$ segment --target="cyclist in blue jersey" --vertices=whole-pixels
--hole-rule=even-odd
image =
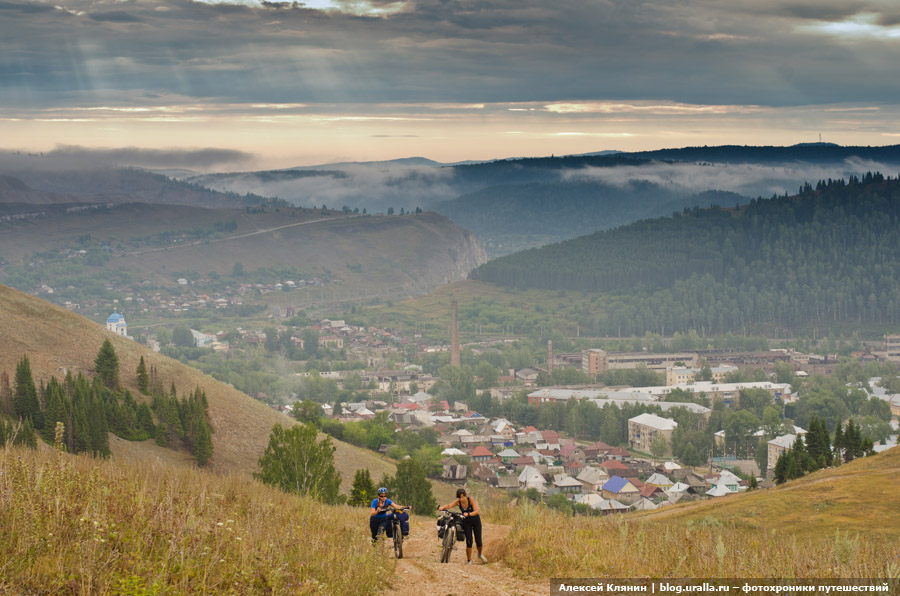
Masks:
[[[376,541],[378,535],[383,527],[388,538],[393,538],[392,526],[387,513],[391,510],[401,510],[405,507],[392,502],[388,497],[388,490],[384,487],[380,487],[377,492],[377,498],[372,501],[370,511],[370,527],[373,543]],[[397,514],[401,524],[401,530],[404,537],[409,533],[408,515],[405,511]]]

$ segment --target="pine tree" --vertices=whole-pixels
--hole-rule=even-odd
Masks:
[[[845,440],[842,426],[839,420],[838,422],[832,442],[833,446],[833,452],[835,459],[839,461],[842,460],[845,448]]]
[[[46,405],[44,415],[45,425],[44,423],[43,438],[48,443],[53,443],[55,438],[55,430],[57,422],[67,423],[69,416],[68,407],[68,401],[65,396],[63,386],[57,382],[55,377],[52,377],[45,390],[46,394]]]
[[[147,404],[143,403],[138,406],[135,415],[135,426],[138,434],[141,438],[140,440],[155,436],[155,427],[151,411]]]
[[[4,415],[12,417],[15,415],[15,410],[13,404],[9,375],[4,371],[0,375],[0,415]]]
[[[108,457],[111,453],[109,446],[109,431],[103,402],[100,396],[95,394],[90,412],[91,418],[93,423],[91,431],[91,436],[92,442],[91,451],[96,455],[103,457]]]
[[[376,488],[371,478],[369,470],[365,469],[356,470],[348,504],[352,506],[369,506],[372,500],[376,495]]]
[[[43,429],[43,418],[27,355],[23,357],[16,369],[15,378],[15,386],[13,396],[13,403],[16,416],[21,420],[30,419],[32,428]]]
[[[146,395],[149,392],[150,378],[142,355],[136,370],[137,385],[140,392]]]
[[[37,447],[37,441],[35,429],[30,418],[26,418],[20,426],[16,435],[16,439],[15,444],[25,446],[34,449]]]
[[[119,376],[119,361],[112,344],[107,338],[102,345],[95,359],[94,366],[94,372],[108,388],[114,389],[118,386]]]
[[[200,467],[205,467],[212,456],[213,452],[213,445],[210,434],[208,425],[204,417],[200,416],[199,430],[198,430],[194,445],[194,455],[197,462]]]
[[[788,451],[786,478],[789,480],[797,479],[804,475],[803,458],[807,455],[801,445],[800,450],[793,448]]]

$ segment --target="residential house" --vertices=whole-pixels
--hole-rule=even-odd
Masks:
[[[526,466],[518,476],[519,487],[523,489],[535,488],[541,493],[546,493],[546,480],[536,467]]]
[[[624,477],[624,473],[628,468],[623,462],[613,459],[608,459],[597,464],[597,467],[605,470],[608,474],[612,475],[616,474]]]
[[[641,497],[647,499],[655,500],[661,499],[666,497],[665,490],[662,488],[650,483],[645,483],[643,487],[640,489]]]
[[[710,497],[719,497],[728,495],[733,494],[723,485],[715,485],[704,494]]]
[[[484,462],[489,461],[495,458],[494,454],[490,450],[480,444],[479,446],[469,450],[468,454],[472,459],[473,462]]]
[[[629,505],[623,503],[615,499],[604,499],[595,509],[599,510],[603,515],[628,512],[630,509]]]
[[[670,488],[674,483],[669,478],[659,473],[655,473],[646,479],[646,483],[656,485],[664,490]]]
[[[534,467],[537,462],[533,457],[529,456],[521,456],[510,461],[509,465],[513,467],[518,471],[520,471],[526,467]]]
[[[566,473],[572,476],[576,476],[585,468],[585,464],[576,460],[565,462],[563,466]]]
[[[637,501],[640,497],[640,490],[626,478],[613,475],[601,488],[601,495],[607,499],[615,499],[626,505],[630,505]]]
[[[587,505],[595,509],[599,509],[600,505],[604,500],[602,496],[596,493],[585,493],[583,494],[575,495],[575,503]]]
[[[510,448],[506,448],[497,455],[505,465],[509,465],[513,463],[512,462],[520,457],[519,453],[514,450]]]
[[[583,450],[575,445],[562,445],[557,456],[564,462],[578,462],[583,465],[586,461],[586,455]]]
[[[716,487],[724,487],[729,493],[735,493],[739,491],[741,487],[741,479],[736,475],[728,470],[722,470],[718,477],[711,483],[715,486],[705,493],[709,495],[711,490]]]
[[[609,480],[609,474],[605,469],[592,466],[586,466],[576,477],[584,486],[586,492],[596,492],[600,490],[603,485]]]
[[[460,464],[451,458],[446,458],[442,463],[442,470],[441,479],[452,484],[465,484],[467,477],[467,466]]]
[[[596,461],[605,456],[613,448],[601,441],[599,441],[583,449],[586,459],[592,461]]]
[[[566,474],[555,474],[551,483],[551,492],[556,493],[561,493],[565,494],[571,499],[573,495],[582,493],[583,487],[582,483]]]
[[[506,442],[515,442],[516,434],[515,428],[505,419],[499,419],[492,424],[494,434],[502,436]]]
[[[497,488],[503,489],[509,491],[517,491],[519,488],[519,484],[517,476],[513,475],[504,475],[502,476],[498,476],[497,481]]]
[[[496,484],[498,475],[496,469],[492,466],[486,463],[480,463],[475,465],[472,474],[473,477],[477,479],[492,485]]]
[[[642,496],[633,506],[632,504],[632,509],[636,511],[643,511],[654,510],[659,507],[649,498]]]

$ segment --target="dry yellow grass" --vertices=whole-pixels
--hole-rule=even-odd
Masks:
[[[594,518],[566,518],[546,509],[528,505],[518,508],[504,558],[506,562],[520,571],[548,577],[680,577],[873,578],[900,577],[900,448],[811,476],[776,489],[735,496],[643,514]]]
[[[842,466],[817,472],[770,490],[747,493],[739,496],[710,500],[642,514],[642,519],[693,522],[711,517],[740,528],[751,530],[773,528],[772,520],[777,520],[777,529],[802,538],[824,535],[833,536],[836,531],[876,535],[896,538],[900,537],[900,472],[900,449],[893,448],[878,455],[858,460]]]
[[[172,595],[218,593],[241,594],[378,594],[393,571],[393,558],[370,544],[365,510],[330,506],[280,492],[237,475],[219,476],[191,468],[160,463],[142,463],[125,466],[113,460],[97,460],[84,455],[72,456],[48,448],[35,450],[0,448],[0,593]]]

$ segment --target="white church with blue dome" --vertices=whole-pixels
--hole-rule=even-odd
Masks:
[[[118,335],[125,337],[128,337],[127,330],[127,324],[124,316],[120,314],[114,308],[114,312],[107,318],[106,325],[107,329]]]

